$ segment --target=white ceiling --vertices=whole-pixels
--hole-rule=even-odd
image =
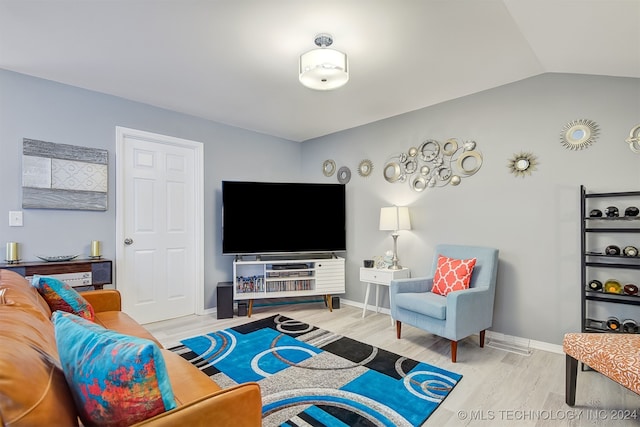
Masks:
[[[548,72],[576,73],[640,78],[640,0],[279,0],[0,0],[0,68],[85,88],[300,142]],[[298,55],[314,47],[314,35],[324,32],[334,35],[334,48],[348,53],[351,81],[337,91],[319,92],[304,88],[297,80]]]

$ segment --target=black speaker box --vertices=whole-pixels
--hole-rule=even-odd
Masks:
[[[91,264],[92,282],[95,285],[112,284],[112,262],[95,262]]]
[[[238,316],[247,316],[247,314],[248,306],[246,302],[238,302],[238,307],[237,312],[238,310]]]
[[[216,289],[217,295],[217,318],[220,319],[229,318],[233,318],[234,313],[233,306],[233,286],[232,282],[219,282]]]

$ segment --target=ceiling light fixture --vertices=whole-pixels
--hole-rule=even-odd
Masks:
[[[315,38],[315,44],[319,47],[301,55],[299,61],[299,81],[306,87],[316,90],[330,90],[338,88],[347,83],[349,79],[347,55],[345,53],[329,48],[333,42],[332,36],[328,34],[318,34]]]

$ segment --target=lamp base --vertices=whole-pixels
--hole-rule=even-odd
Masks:
[[[401,270],[402,268],[403,267],[399,265],[399,259],[397,256],[397,239],[398,235],[396,231],[392,234],[394,246],[393,247],[393,252],[392,263],[388,268],[388,269],[395,270]]]

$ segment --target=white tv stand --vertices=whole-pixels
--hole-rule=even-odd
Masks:
[[[248,300],[248,317],[252,315],[253,299],[259,299],[323,295],[330,311],[332,311],[332,302],[331,295],[345,293],[345,258],[327,255],[327,257],[311,255],[307,257],[256,256],[254,260],[244,260],[237,256],[233,263],[233,294],[234,300]]]

